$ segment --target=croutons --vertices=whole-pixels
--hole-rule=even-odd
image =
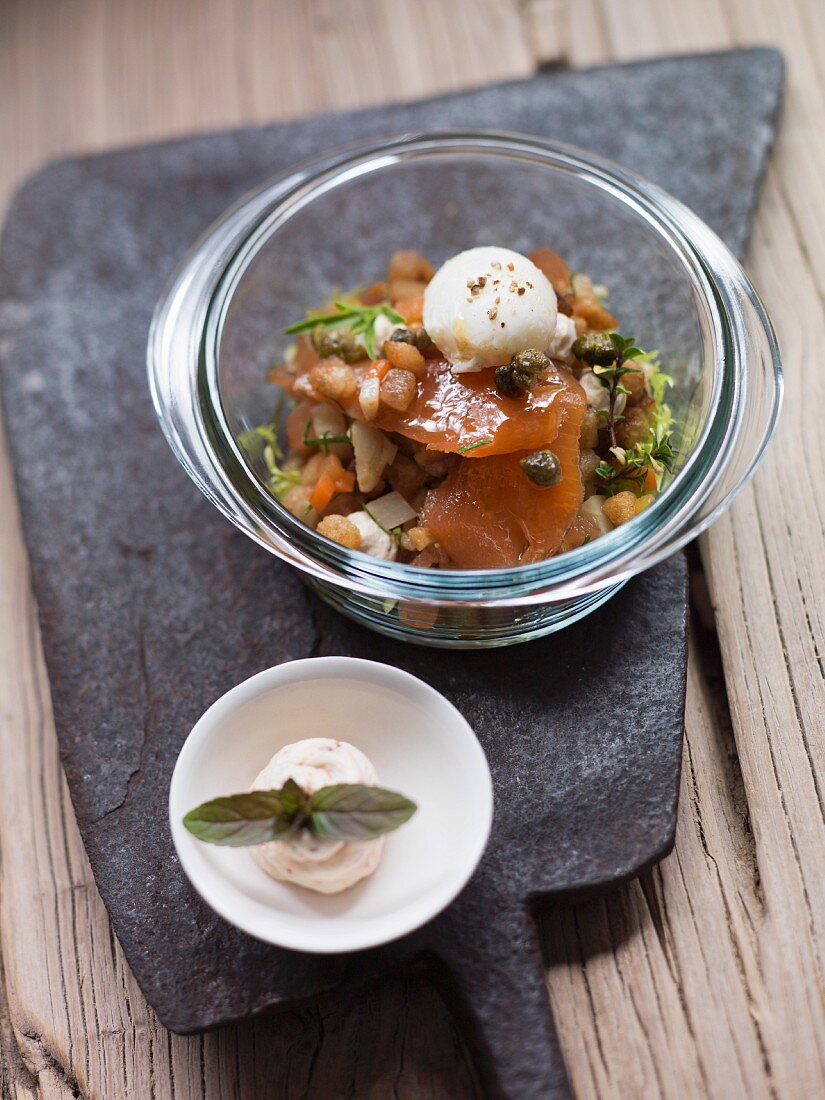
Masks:
[[[601,460],[596,452],[592,449],[583,447],[580,454],[580,471],[585,494],[585,498],[596,493],[596,470],[600,464]]]
[[[399,452],[386,471],[387,480],[394,490],[399,492],[408,499],[426,483],[428,475],[417,463],[407,456]]]
[[[432,264],[416,251],[408,250],[398,250],[391,256],[387,270],[387,281],[403,280],[416,281],[427,283],[433,278],[434,270]]]
[[[380,399],[388,406],[398,411],[405,411],[411,403],[416,394],[417,388],[416,376],[410,371],[392,366],[380,383]]]
[[[594,525],[598,534],[605,534],[612,530],[612,525],[605,511],[604,507],[607,498],[598,494],[594,494],[586,499],[580,509],[580,515]]]
[[[616,318],[604,307],[593,286],[592,282],[588,276],[577,272],[572,276],[571,281],[573,293],[573,315],[575,320],[583,322],[586,330],[613,331],[617,326]]]
[[[426,527],[422,526],[414,526],[402,534],[402,544],[406,550],[421,552],[435,541],[434,537]]]
[[[394,340],[388,340],[384,346],[384,356],[392,367],[406,370],[411,372],[415,375],[420,375],[426,372],[426,362],[420,350],[412,344]]]
[[[424,295],[422,290],[417,293],[393,301],[394,307],[399,314],[404,317],[405,323],[409,326],[421,325],[423,318]]]
[[[297,485],[289,488],[284,492],[281,501],[290,512],[310,526],[314,526],[317,519],[317,514],[310,504],[311,488],[304,485]]]
[[[343,402],[354,396],[357,390],[357,379],[353,368],[334,356],[321,361],[312,368],[309,373],[309,382],[316,394],[333,400]]]
[[[390,300],[395,303],[416,298],[422,296],[427,284],[423,281],[403,279],[397,279],[389,282],[388,291]]]
[[[614,526],[618,526],[633,518],[636,514],[637,497],[632,491],[624,491],[606,499],[603,505],[603,511],[606,517]]]
[[[595,449],[598,445],[601,420],[598,414],[594,408],[588,406],[585,411],[582,423],[580,442],[581,447],[587,449]]]
[[[364,305],[375,305],[385,300],[387,296],[387,287],[385,282],[374,282],[361,290],[359,297],[361,301]]]
[[[647,439],[650,434],[650,422],[646,411],[638,406],[626,408],[623,418],[616,425],[616,439],[619,446],[630,449]],[[627,375],[622,377],[622,383],[625,384],[625,379],[632,376]]]
[[[317,527],[318,533],[347,548],[357,550],[361,547],[362,538],[358,527],[346,517],[341,515],[330,515],[322,518]]]
[[[531,252],[529,258],[543,273],[548,279],[558,294],[568,292],[570,284],[570,269],[566,262],[556,253],[551,249],[545,246]]]
[[[630,370],[622,376],[621,381],[622,386],[628,390],[627,401],[627,406],[638,406],[644,399],[646,395],[645,373],[637,367]],[[632,362],[626,366],[635,367]]]

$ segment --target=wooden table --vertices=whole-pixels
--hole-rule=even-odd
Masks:
[[[0,6],[0,190],[3,203],[24,174],[58,154],[419,95],[531,73],[538,62],[564,60],[573,65],[741,45],[777,44],[789,62],[789,87],[780,137],[758,214],[748,265],[777,325],[787,372],[787,400],[778,438],[754,484],[701,542],[680,815],[675,852],[661,866],[607,899],[557,913],[543,922],[550,959],[548,986],[572,1081],[579,1097],[802,1098],[825,1096],[825,837],[825,698],[822,660],[825,577],[823,413],[825,409],[825,12],[818,0],[296,0],[5,0]],[[0,841],[2,848],[0,1030],[4,1097],[203,1098],[471,1097],[477,1094],[461,1038],[434,990],[412,979],[362,996],[195,1038],[173,1037],[158,1024],[127,969],[92,880],[62,776],[8,460],[3,450],[0,459]]]

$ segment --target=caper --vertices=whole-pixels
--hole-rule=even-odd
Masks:
[[[575,357],[586,362],[591,366],[599,365],[606,366],[614,362],[617,357],[617,350],[609,334],[602,332],[596,332],[583,335],[577,338],[572,345],[572,352]]]
[[[499,366],[495,369],[494,378],[497,390],[504,396],[516,398],[522,396],[525,390],[516,378],[510,363]]]
[[[409,344],[416,347],[423,355],[432,349],[434,345],[432,340],[429,335],[423,327],[418,327],[413,329],[401,328],[395,330],[389,339],[394,342],[401,342]]]
[[[365,359],[367,355],[365,348],[358,340],[356,335],[346,329],[325,330],[320,324],[312,332],[311,338],[314,347],[320,358],[338,357],[347,363],[354,363]]]
[[[514,355],[509,363],[496,368],[494,376],[496,387],[504,396],[517,397],[526,393],[547,370],[550,365],[550,361],[544,353],[535,349],[527,349]]]
[[[520,465],[529,479],[536,485],[542,487],[549,487],[560,483],[562,479],[561,463],[556,455],[551,450],[543,449],[535,452],[521,460]]]

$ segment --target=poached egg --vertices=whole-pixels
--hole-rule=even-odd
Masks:
[[[423,323],[427,333],[450,362],[453,373],[473,372],[507,363],[514,354],[529,348],[545,351],[550,347],[557,329],[557,299],[553,287],[542,271],[525,256],[509,249],[492,246],[481,246],[464,251],[446,261],[428,284],[424,297]]]

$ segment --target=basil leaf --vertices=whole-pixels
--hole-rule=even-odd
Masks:
[[[415,804],[398,793],[379,788],[356,784],[327,785],[311,796],[292,779],[288,779],[280,790],[256,791],[217,798],[194,809],[183,818],[184,826],[201,841],[218,845],[240,847],[285,839],[299,829],[306,828],[320,839],[364,841],[394,830],[407,821],[416,810]]]
[[[253,845],[284,838],[293,827],[293,815],[286,812],[280,791],[254,791],[214,799],[199,806],[188,813],[183,820],[185,827],[200,840],[213,844],[237,847]]]
[[[284,811],[288,815],[293,816],[306,810],[308,798],[306,793],[292,778],[288,778],[279,792]]]
[[[363,841],[391,832],[406,822],[417,810],[416,804],[399,793],[381,788],[357,784],[340,784],[323,787],[310,797],[307,809],[307,827],[317,838],[333,840]]]

